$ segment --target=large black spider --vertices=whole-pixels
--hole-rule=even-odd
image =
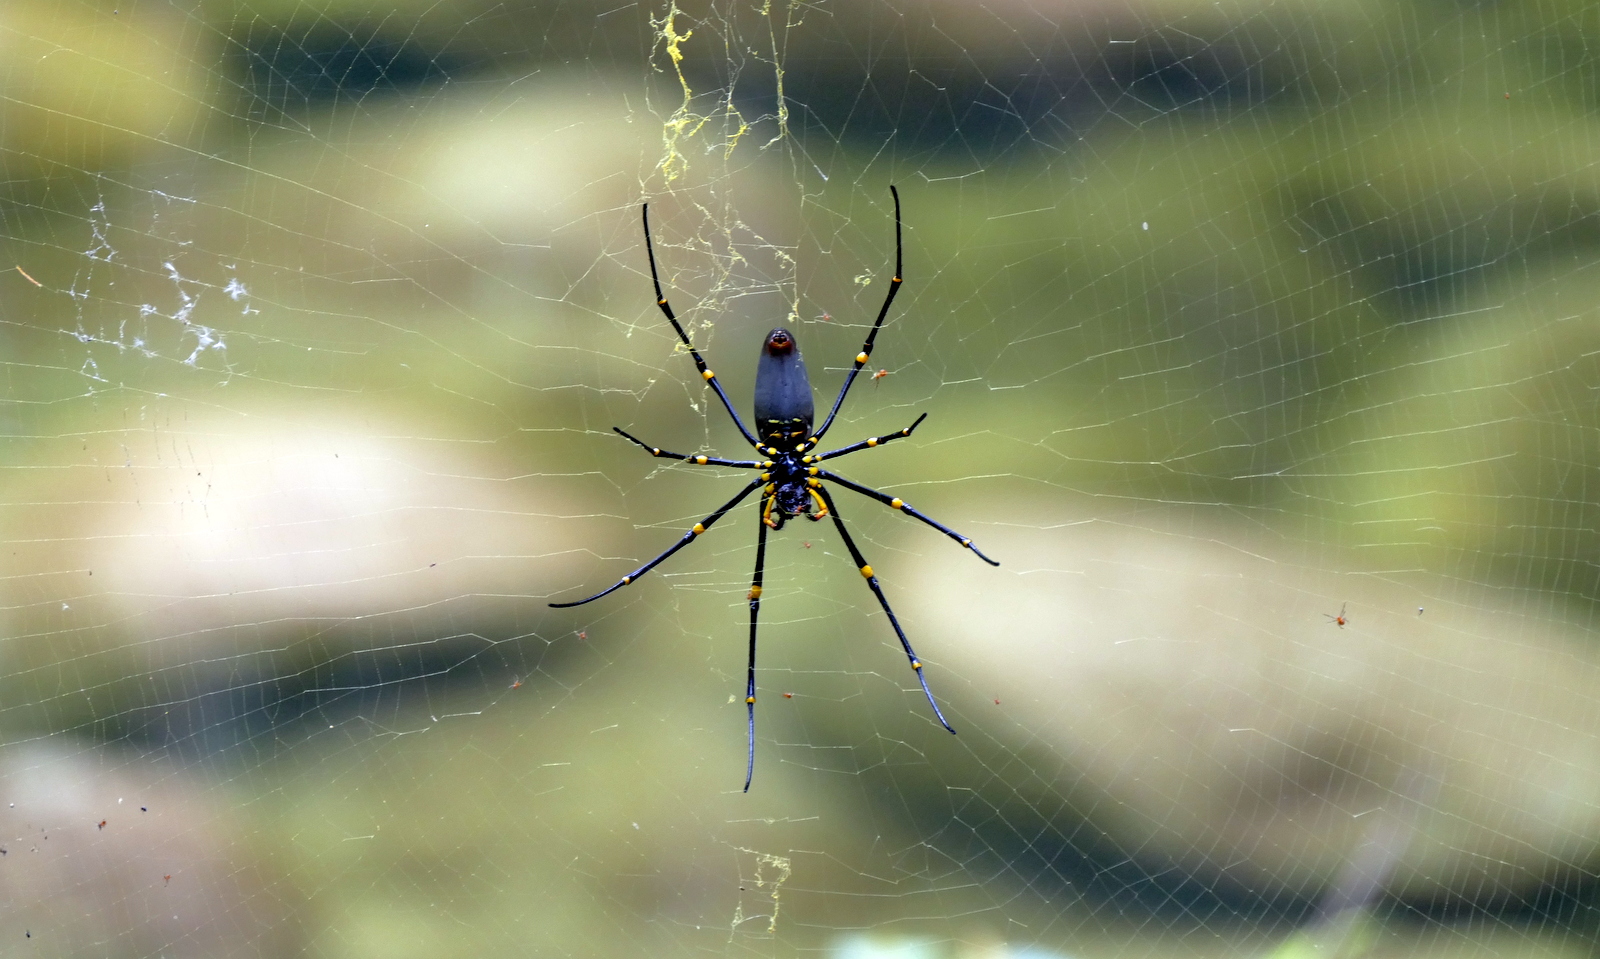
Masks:
[[[894,508],[946,534],[994,567],[1000,565],[977,549],[972,541],[895,498],[821,468],[820,462],[910,436],[928,414],[921,414],[911,425],[887,436],[872,438],[827,452],[812,453],[832,424],[856,376],[868,362],[876,336],[902,283],[903,252],[898,191],[890,186],[895,205],[896,269],[883,305],[822,427],[813,432],[814,402],[808,376],[794,336],[783,327],[767,334],[758,363],[754,393],[755,435],[745,425],[723,389],[685,333],[661,289],[648,222],[648,203],[643,207],[643,225],[657,303],[688,350],[701,376],[713,389],[747,442],[768,459],[745,461],[670,452],[650,446],[615,426],[617,433],[655,455],[697,464],[763,471],[740,492],[685,533],[678,542],[607,589],[579,601],[548,604],[561,609],[585,604],[630,584],[702,534],[750,494],[763,487],[755,565],[750,592],[750,633],[746,699],[748,734],[746,793],[753,775],[756,638],[768,529],[780,530],[788,519],[801,516],[815,522],[829,515],[858,568],[886,614],[907,655],[936,718],[947,731],[954,733],[931,694],[918,658],[883,593],[876,575],[844,526],[824,479]]]

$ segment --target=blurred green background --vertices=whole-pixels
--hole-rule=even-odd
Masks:
[[[1599,699],[1600,279],[1600,10],[1570,1],[673,3],[10,1],[0,11],[0,333],[4,347],[0,673],[0,935],[53,955],[767,955],[1021,957],[1306,955],[1585,956],[1595,953],[1600,787]],[[792,524],[768,542],[755,785],[743,795],[745,620],[756,516],[749,505],[631,588],[575,610],[547,608],[611,584],[735,492],[735,477],[654,461],[610,432],[614,424],[666,449],[739,456],[738,437],[653,305],[638,210],[647,200],[667,295],[744,414],[765,331],[795,330],[822,406],[835,394],[893,275],[893,183],[903,198],[906,285],[830,439],[887,434],[929,413],[915,437],[838,465],[964,532],[1004,565],[988,569],[931,532],[845,491],[837,499],[922,656],[957,738],[935,726],[897,644],[829,524]]]

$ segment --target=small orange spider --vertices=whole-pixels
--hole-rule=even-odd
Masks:
[[[1341,605],[1341,609],[1338,615],[1327,614],[1323,614],[1328,620],[1341,628],[1343,628],[1349,621],[1346,615],[1346,611],[1347,603]]]
[[[510,688],[514,690],[520,688],[523,683],[520,678],[514,681]]]
[[[107,824],[107,820],[101,820],[98,824],[97,829],[103,830]]]
[[[791,692],[786,692],[782,695],[787,699],[792,699],[794,694]]]
[[[886,369],[881,369],[873,374],[871,378],[876,386],[876,381],[890,374]]]

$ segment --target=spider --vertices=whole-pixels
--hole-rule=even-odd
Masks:
[[[748,597],[750,613],[749,652],[745,703],[747,708],[747,765],[744,792],[749,792],[755,757],[755,669],[758,619],[768,530],[780,530],[788,520],[802,516],[813,522],[829,516],[856,566],[885,613],[904,650],[937,720],[950,734],[955,732],[934,701],[919,660],[890,606],[872,568],[848,532],[824,480],[896,509],[947,535],[991,566],[1000,565],[977,549],[971,540],[893,497],[822,468],[819,463],[910,436],[928,415],[923,412],[911,425],[893,433],[819,453],[813,453],[832,424],[856,378],[868,362],[877,335],[902,282],[903,250],[898,190],[890,186],[895,208],[896,267],[884,302],[822,426],[813,431],[814,399],[804,363],[793,333],[780,327],[766,335],[758,361],[754,392],[755,433],[751,432],[680,324],[661,289],[648,220],[648,203],[643,206],[642,219],[656,302],[690,354],[702,378],[716,394],[743,437],[764,460],[740,460],[676,453],[651,446],[615,426],[613,431],[654,455],[689,463],[761,471],[744,488],[684,534],[676,543],[608,588],[578,601],[548,604],[556,608],[574,607],[596,600],[630,584],[693,541],[756,490],[761,490],[755,565]]]
[[[1323,614],[1330,622],[1342,628],[1350,621],[1346,614],[1347,603],[1341,605],[1341,609],[1338,615],[1328,614]]]

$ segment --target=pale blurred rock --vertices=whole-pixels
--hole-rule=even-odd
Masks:
[[[922,640],[931,661],[1004,702],[984,731],[999,742],[1055,756],[1048,792],[1102,795],[1089,817],[1150,868],[1173,862],[1193,876],[1231,879],[1257,891],[1315,895],[1373,838],[1372,817],[1381,815],[1405,827],[1381,830],[1390,849],[1377,856],[1384,891],[1408,897],[1504,902],[1593,865],[1600,850],[1600,740],[1595,731],[1600,658],[1579,631],[1537,611],[1496,606],[1517,597],[1477,588],[1335,572],[1249,531],[1152,515],[1135,524],[1073,520],[1052,507],[1028,513],[1037,527],[962,528],[1006,564],[977,589],[973,570],[939,549],[920,550],[913,574],[929,621],[947,624],[937,639]],[[1344,608],[1347,626],[1331,621]]]
[[[91,746],[35,745],[0,750],[0,905],[7,954],[37,951],[48,956],[162,956],[166,957],[279,956],[298,954],[305,943],[297,914],[301,896],[269,856],[248,845],[254,832],[238,828],[239,818],[218,789],[165,764]]]

